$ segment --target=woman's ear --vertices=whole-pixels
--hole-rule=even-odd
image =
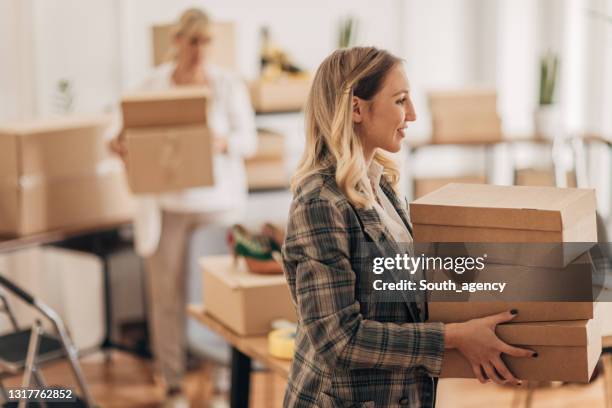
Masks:
[[[362,100],[359,98],[353,95],[352,100],[352,114],[353,122],[356,123],[361,123],[363,119],[362,114]]]

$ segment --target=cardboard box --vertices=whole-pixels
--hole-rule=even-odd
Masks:
[[[258,129],[257,138],[258,141],[256,153],[247,160],[255,161],[276,160],[284,160],[285,154],[285,137],[278,133],[265,129]]]
[[[429,107],[432,115],[457,114],[475,112],[485,115],[490,114],[497,114],[497,93],[495,89],[485,88],[468,88],[464,89],[441,91],[429,91],[428,98]]]
[[[246,167],[247,179],[249,190],[283,189],[289,187],[289,179],[284,160],[269,160],[261,161],[249,160],[245,163]]]
[[[5,124],[0,127],[0,234],[13,236],[29,234],[67,227],[87,227],[132,218],[132,202],[125,182],[123,168],[118,159],[111,157],[107,144],[112,122],[109,115],[75,115],[70,116]]]
[[[210,28],[212,40],[207,51],[207,59],[217,66],[233,71],[237,71],[236,44],[236,35],[235,24],[231,22],[215,21],[210,23]],[[153,56],[153,65],[157,66],[172,59],[172,31],[175,24],[159,24],[151,27]]]
[[[432,143],[492,143],[500,141],[502,137],[501,120],[497,112],[497,95],[495,89],[466,89],[450,91],[430,92],[428,96],[432,120]]]
[[[483,115],[477,113],[463,114],[446,114],[442,116],[432,116],[432,142],[441,144],[456,143],[480,143],[478,142],[491,143],[502,141],[502,133],[501,120],[497,114]]]
[[[415,242],[453,242],[518,244],[527,259],[539,259],[544,246],[523,244],[529,243],[560,244],[547,246],[547,259],[553,263],[549,265],[537,263],[533,265],[552,266],[564,266],[576,258],[597,241],[595,192],[591,189],[565,189],[549,187],[503,186],[452,183],[409,204]],[[513,264],[517,262],[516,255],[502,246],[496,252],[490,244],[486,250],[490,262]],[[477,253],[483,250],[476,245],[470,245]],[[563,243],[577,243],[569,245],[560,245]]]
[[[98,163],[111,157],[108,147],[108,134],[111,124],[111,117],[107,115],[78,115],[0,124],[0,183],[15,184],[18,178],[24,176],[43,176],[47,178],[73,177],[81,173],[90,173],[95,170]]]
[[[479,176],[476,175],[472,176],[451,177],[437,178],[416,178],[414,182],[415,184],[414,197],[419,198],[436,190],[448,184],[453,183],[478,184],[485,184],[487,179],[483,176]]]
[[[556,322],[524,323],[516,323],[497,325],[496,332],[501,339],[509,344],[534,350],[539,354],[537,358],[519,358],[502,355],[503,359],[512,373],[521,380],[580,382],[585,383],[589,381],[600,356],[602,348],[600,327],[597,319],[587,320]],[[474,378],[470,364],[456,349],[445,350],[440,378]]]
[[[267,130],[258,130],[258,144],[257,151],[255,155],[245,160],[245,164],[248,184],[250,190],[258,190],[286,188],[289,184],[289,179],[286,168],[285,155],[284,136]]]
[[[143,91],[124,95],[122,99],[122,108],[124,128],[150,127],[163,126],[205,124],[207,120],[207,100],[210,94],[206,87],[199,86],[182,86],[160,91]]]
[[[127,129],[125,134],[128,152],[128,177],[131,190],[135,193],[155,193],[180,190],[193,187],[210,186],[214,184],[212,143],[210,132],[207,127],[202,125],[189,126],[152,127]]]
[[[253,106],[256,112],[261,113],[271,112],[298,111],[302,110],[306,101],[310,88],[310,79],[304,78],[295,78],[285,77],[274,81],[264,80],[256,80],[249,83],[249,89]]]
[[[436,269],[426,270],[427,282],[436,283],[453,283],[457,290],[433,290],[428,293],[430,302],[461,301],[466,303],[491,301],[524,302],[530,301],[539,302],[590,302],[596,299],[600,292],[600,286],[605,278],[604,272],[595,268],[590,255],[586,253],[565,267],[539,267],[519,265],[504,265],[485,262],[484,269],[480,270],[474,269],[459,274],[452,270]],[[501,283],[505,284],[503,292],[495,291],[475,290],[478,284],[482,288],[494,283]],[[561,317],[554,320],[568,320]],[[470,291],[470,285],[474,290]]]
[[[236,265],[230,256],[212,256],[199,259],[203,274],[203,298],[205,310],[233,331],[241,335],[263,335],[271,331],[271,324],[274,319],[285,319],[297,322],[295,308],[291,299],[289,288],[284,275],[257,275],[249,273],[243,259]]]
[[[555,177],[553,170],[539,169],[530,169],[518,169],[515,173],[515,184],[523,186],[556,186]],[[576,177],[574,171],[568,171],[566,177],[567,187],[576,188]]]
[[[8,235],[26,235],[51,230],[65,228],[88,227],[131,219],[133,203],[121,164],[115,162],[114,169],[106,169],[102,172],[62,179],[44,179],[40,177],[22,178],[22,183],[0,187],[0,233]]]
[[[597,303],[589,302],[515,302],[489,301],[484,302],[464,301],[460,302],[428,302],[428,321],[450,323],[467,321],[475,318],[479,318],[515,309],[520,313],[515,317],[514,322],[567,321],[572,320],[593,319]]]

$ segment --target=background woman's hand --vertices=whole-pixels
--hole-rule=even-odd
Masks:
[[[127,147],[125,141],[125,132],[122,130],[118,136],[113,139],[109,142],[109,147],[111,151],[119,156],[127,167]]]
[[[501,358],[501,353],[516,357],[526,357],[533,358],[538,356],[534,351],[515,347],[507,344],[498,338],[495,332],[495,327],[499,324],[511,321],[518,313],[514,310],[460,323],[445,324],[445,336],[446,348],[455,348],[463,354],[472,367],[474,373],[481,383],[485,383],[489,379],[499,384],[509,384],[519,385],[520,381],[512,374]]]
[[[214,152],[218,154],[226,154],[228,151],[228,140],[226,137],[220,136],[215,136],[213,140],[213,144]]]

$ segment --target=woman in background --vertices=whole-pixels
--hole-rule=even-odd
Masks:
[[[292,408],[329,407],[431,407],[435,405],[436,379],[440,374],[445,349],[456,348],[465,356],[479,381],[513,384],[519,383],[501,359],[501,353],[523,357],[538,356],[531,351],[513,347],[501,341],[495,334],[495,325],[512,320],[517,310],[461,323],[424,322],[427,305],[413,302],[374,301],[360,272],[370,269],[372,257],[384,255],[388,241],[412,245],[412,233],[407,213],[394,188],[399,178],[397,166],[384,152],[399,152],[407,124],[417,119],[410,96],[410,87],[400,59],[385,51],[370,47],[358,47],[336,51],[323,61],[316,73],[306,105],[306,143],[304,155],[292,183],[294,194],[283,252],[284,268],[298,316],[295,352],[283,406]],[[365,248],[374,248],[375,255],[367,254]]]
[[[157,371],[165,385],[168,397],[167,406],[187,406],[187,401],[182,394],[181,385],[185,368],[185,344],[187,259],[188,245],[192,232],[196,226],[208,223],[224,223],[228,225],[239,221],[246,203],[247,193],[246,175],[243,161],[244,157],[253,154],[256,148],[256,132],[253,112],[246,87],[239,78],[210,64],[207,59],[208,44],[212,41],[209,17],[202,10],[190,9],[182,14],[172,34],[172,42],[176,51],[174,61],[159,66],[143,87],[149,90],[161,90],[183,85],[200,85],[209,88],[212,94],[208,110],[208,127],[213,132],[215,149],[214,162],[215,186],[208,188],[195,188],[174,193],[139,197],[134,224],[136,249],[141,256],[145,257],[149,283],[150,325]],[[129,158],[121,135],[110,146],[129,164]]]

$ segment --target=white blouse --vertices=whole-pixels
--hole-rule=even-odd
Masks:
[[[407,228],[393,205],[380,186],[380,182],[384,168],[380,163],[373,160],[368,169],[368,177],[377,198],[374,204],[374,208],[379,216],[382,222],[391,234],[395,241],[401,243],[412,243],[412,238]]]
[[[155,252],[158,246],[161,233],[161,211],[180,212],[202,214],[213,222],[236,223],[245,209],[248,191],[245,168],[243,159],[255,153],[257,145],[257,138],[254,114],[246,86],[240,78],[215,66],[206,66],[206,76],[210,79],[211,100],[208,106],[208,125],[213,134],[228,138],[228,154],[215,154],[213,166],[215,184],[210,187],[194,188],[170,193],[139,195],[137,198],[134,225],[136,251],[142,256],[150,256]],[[159,66],[148,80],[144,84],[142,88],[152,90],[161,90],[173,87],[172,76],[176,65],[171,62]]]

